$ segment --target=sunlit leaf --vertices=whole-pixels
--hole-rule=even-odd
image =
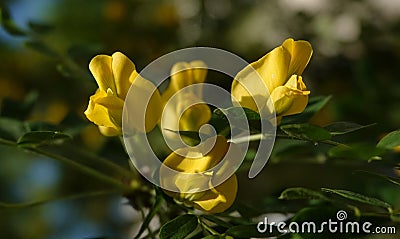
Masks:
[[[186,214],[179,216],[163,225],[160,230],[159,237],[160,235],[160,239],[181,239],[185,238],[197,228],[198,224],[198,219],[195,215],[189,214]]]
[[[283,125],[280,127],[282,131],[284,131],[288,136],[304,140],[317,142],[331,139],[331,134],[326,130],[321,127],[309,124],[290,124],[288,125]]]
[[[364,126],[356,123],[348,122],[336,122],[324,127],[327,130],[333,135],[339,135],[346,134],[352,132],[369,127],[374,125],[375,124],[366,125]]]
[[[23,147],[37,147],[43,145],[55,144],[60,143],[68,139],[71,139],[71,136],[67,134],[55,131],[33,131],[27,133],[20,137],[17,141],[18,146]]]
[[[329,201],[329,199],[320,192],[305,188],[299,187],[295,187],[297,188],[289,188],[284,190],[281,194],[279,198],[280,199],[290,200],[299,199],[319,199],[327,201]]]
[[[388,203],[376,198],[370,197],[354,192],[345,190],[323,188],[320,190],[327,192],[335,194],[350,200],[359,202],[374,206],[385,208],[389,210],[391,210],[391,205]]]
[[[394,131],[388,134],[378,142],[377,147],[391,150],[392,149],[396,147],[400,146],[400,130],[396,130],[398,131]]]

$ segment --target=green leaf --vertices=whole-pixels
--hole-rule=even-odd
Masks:
[[[301,199],[319,199],[327,201],[329,201],[329,199],[320,192],[305,188],[299,187],[295,187],[297,188],[289,188],[284,190],[281,194],[279,198],[280,199],[292,200]]]
[[[279,232],[278,232],[275,226],[270,229],[270,225],[266,226],[266,230],[263,234],[261,231],[260,233],[257,228],[258,224],[250,224],[248,225],[240,225],[229,228],[225,233],[225,235],[231,236],[235,238],[264,238],[277,236],[283,234]]]
[[[33,40],[25,42],[25,46],[30,48],[34,50],[44,54],[50,57],[57,57],[58,55],[56,52],[49,47],[43,42],[35,40]]]
[[[307,106],[304,111],[300,114],[289,116],[287,116],[283,117],[281,125],[282,124],[303,123],[305,123],[309,121],[315,114],[325,106],[326,106],[332,97],[333,96],[318,96],[310,98]]]
[[[190,214],[186,214],[177,217],[174,219],[168,222],[161,227],[159,235],[161,239],[182,239],[189,235],[191,233],[197,228],[198,224],[198,218],[194,215]]]
[[[284,131],[288,136],[292,137],[309,141],[317,142],[331,139],[331,134],[326,130],[321,127],[309,124],[305,123],[307,124],[295,124],[283,125],[280,127],[282,131]]]
[[[328,156],[334,158],[346,158],[350,159],[371,160],[381,160],[380,156],[384,154],[385,152],[386,151],[380,148],[377,148],[374,146],[363,144],[354,144],[356,145],[346,146],[342,145],[331,148],[328,152]]]
[[[396,147],[400,146],[400,130],[396,130],[398,131],[394,131],[388,134],[378,142],[377,147],[390,150],[394,149]]]
[[[0,6],[0,22],[6,32],[7,31],[10,35],[17,36],[25,36],[26,34],[21,28],[17,26],[11,17],[9,12],[7,8],[3,6]]]
[[[327,192],[335,194],[347,199],[363,203],[374,206],[385,208],[391,211],[392,206],[390,204],[379,199],[374,198],[370,197],[357,193],[351,191],[335,189],[322,188],[321,190]]]
[[[369,127],[375,124],[365,125],[365,126],[350,122],[336,122],[324,127],[327,130],[333,135],[339,135],[346,134],[352,132]]]
[[[63,133],[55,131],[33,131],[27,133],[20,137],[17,141],[18,146],[24,147],[28,147],[32,148],[37,147],[43,145],[56,144],[72,138],[70,135]]]

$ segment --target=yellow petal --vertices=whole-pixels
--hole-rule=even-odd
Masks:
[[[116,130],[115,128],[102,126],[98,126],[100,133],[104,135],[105,136],[111,137],[113,136],[117,136],[121,134],[121,131]]]
[[[220,213],[228,209],[232,205],[235,200],[238,188],[236,175],[232,175],[229,179],[224,182],[216,187],[209,190],[205,191],[204,195],[198,199],[194,201],[195,205],[195,208],[205,211],[209,213]]]
[[[282,46],[290,52],[291,57],[290,66],[288,72],[288,76],[295,74],[300,75],[302,74],[304,70],[311,58],[313,52],[311,44],[307,41],[300,40],[295,42],[292,38],[285,40]]]
[[[103,55],[98,55],[93,58],[89,64],[89,68],[96,81],[98,85],[100,90],[106,92],[110,88],[113,92],[117,92],[112,71],[112,58],[111,56]]]
[[[101,104],[98,103],[99,99],[101,101],[102,98],[108,97],[106,92],[101,91],[100,90],[90,97],[89,104],[87,110],[84,112],[87,118],[94,123],[99,126],[103,126],[113,128],[118,131],[120,131],[121,130],[119,125],[116,125],[114,120],[110,117],[109,109],[105,106]]]
[[[207,73],[207,68],[206,64],[202,61],[198,60],[199,61],[194,61],[190,62],[190,65],[192,68],[193,83],[201,83],[205,82]]]
[[[134,86],[134,92],[132,92],[126,100],[126,104],[128,109],[128,124],[137,130],[141,130],[145,129],[146,133],[150,131],[155,127],[159,120],[161,115],[162,110],[161,97],[157,89],[154,84],[150,81],[145,79],[137,74],[132,74],[130,77],[130,82],[133,82]],[[151,95],[150,99],[147,105],[144,102],[148,95]],[[145,116],[141,115],[133,114],[136,112],[145,112]]]
[[[135,70],[135,66],[131,60],[123,54],[119,52],[115,52],[112,56],[112,72],[114,77],[116,88],[117,96],[124,100],[131,84],[129,80],[130,76]]]
[[[107,109],[109,117],[114,124],[121,129],[122,125],[122,113],[124,102],[124,101],[119,98],[115,96],[111,96],[107,95],[106,97],[102,97],[97,99],[95,102],[100,105],[104,106]]]
[[[179,62],[175,64],[174,64],[172,68],[171,69],[171,73],[170,82],[168,88],[172,89],[174,93],[185,87],[193,83],[192,75],[192,71],[190,70],[191,66],[189,63],[185,62]]]
[[[284,47],[280,46],[273,50],[257,61],[250,65],[260,74],[268,89],[271,93],[276,87],[281,86],[287,81],[288,76],[288,72],[290,60],[290,54]]]
[[[275,110],[277,116],[283,116],[301,113],[305,108],[308,102],[308,95],[310,92],[305,90],[305,86],[300,76],[293,75],[284,86],[279,87],[274,90],[271,95],[271,98],[274,103]]]
[[[196,104],[187,109],[182,115],[182,116],[179,120],[179,130],[186,131],[198,131],[202,125],[208,123],[211,118],[211,111],[208,105],[206,104]]]

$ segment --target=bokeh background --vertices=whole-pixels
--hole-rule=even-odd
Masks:
[[[386,133],[400,128],[400,81],[399,77],[400,51],[400,0],[271,0],[267,1],[231,0],[82,0],[1,0],[1,6],[9,10],[10,17],[23,32],[10,32],[0,27],[0,117],[35,122],[45,122],[74,136],[73,145],[78,145],[86,156],[99,155],[129,168],[128,161],[118,138],[102,138],[95,126],[88,122],[83,115],[89,96],[98,88],[88,70],[89,59],[98,54],[111,54],[116,51],[123,52],[141,69],[159,56],[184,47],[204,46],[221,48],[236,54],[251,62],[256,60],[289,37],[308,40],[314,47],[314,55],[303,77],[313,96],[332,95],[330,103],[312,119],[313,123],[323,125],[336,121],[349,121],[365,124],[377,123],[376,125],[353,135],[347,140],[358,139],[374,144]],[[0,232],[2,238],[93,238],[104,236],[119,238],[128,238],[140,220],[139,213],[130,208],[120,196],[112,195],[73,200],[63,200],[21,209],[0,209]],[[90,190],[94,188],[108,188],[105,184],[96,181],[53,159],[37,156],[12,147],[0,146],[0,200],[10,202],[28,202]],[[286,160],[284,166],[271,165],[267,175],[256,182],[243,181],[241,186],[253,185],[238,198],[256,203],[260,196],[250,193],[259,187],[264,187],[268,195],[277,195],[287,186],[309,186],[318,181],[320,186],[343,185],[334,178],[342,171],[335,167],[302,167],[297,165],[296,156],[278,156]],[[399,203],[398,195],[390,190],[379,195],[394,203]],[[371,183],[369,191],[377,194],[377,188]],[[318,170],[325,175],[323,180],[318,179]],[[2,120],[2,128],[8,122]],[[314,177],[310,178],[310,171],[314,172]],[[228,87],[230,82],[221,82]]]

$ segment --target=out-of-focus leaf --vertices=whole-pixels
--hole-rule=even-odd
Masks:
[[[33,131],[25,134],[19,138],[17,142],[18,146],[25,147],[31,147],[29,148],[37,147],[43,145],[55,144],[60,143],[68,139],[71,139],[71,136],[67,134],[55,131]]]
[[[16,36],[24,36],[27,34],[21,28],[17,26],[11,17],[9,12],[7,8],[4,6],[0,6],[0,22],[4,29],[5,30],[10,34]]]
[[[198,224],[198,218],[194,215],[190,214],[186,214],[177,217],[174,219],[168,222],[161,227],[159,235],[161,239],[181,239],[185,238],[197,228]]]
[[[53,31],[53,26],[47,24],[39,23],[31,21],[29,21],[28,24],[29,28],[34,32],[38,34],[44,34],[49,33],[52,29]]]
[[[336,122],[324,127],[327,130],[333,135],[339,135],[346,134],[352,132],[369,127],[375,124],[365,125],[365,126],[350,122]]]
[[[379,199],[374,198],[370,197],[357,193],[351,191],[335,189],[323,188],[320,190],[327,192],[335,194],[347,199],[363,203],[374,206],[385,208],[391,211],[392,206],[390,204]]]
[[[30,115],[33,108],[38,99],[38,95],[37,91],[30,91],[21,102],[12,100],[6,98],[2,100],[1,115],[4,117],[14,118],[17,119],[24,120]]]
[[[305,188],[299,187],[295,187],[297,188],[289,188],[284,190],[281,194],[279,198],[280,199],[292,200],[301,199],[319,199],[327,201],[329,201],[329,199],[320,192]]]
[[[25,42],[25,46],[44,54],[50,57],[57,57],[58,55],[55,51],[50,48],[44,43],[40,41],[34,40],[29,41]]]
[[[8,118],[0,118],[0,138],[15,141],[22,135],[27,132],[27,129],[24,123],[20,121],[14,119]]]
[[[283,131],[288,135],[292,137],[309,141],[312,141],[317,142],[331,139],[331,134],[326,130],[321,127],[313,125],[307,124],[295,124],[283,125],[279,128]]]
[[[361,171],[355,171],[359,173],[364,173],[372,176],[379,177],[394,184],[398,186],[400,186],[400,178],[389,177],[389,176],[384,175],[373,172],[365,171],[359,170]]]
[[[391,150],[398,146],[400,146],[400,130],[396,130],[398,131],[394,131],[388,134],[378,142],[377,147],[385,149]]]
[[[332,97],[333,96],[315,96],[317,97],[312,97],[310,98],[307,106],[304,111],[300,114],[283,117],[281,124],[303,123],[305,123],[309,121],[315,114],[325,106],[326,106]]]
[[[264,238],[278,236],[282,234],[283,233],[278,232],[276,228],[277,227],[273,227],[270,225],[262,225],[266,227],[260,229],[264,230],[265,228],[265,232],[259,232],[257,228],[258,224],[251,224],[247,225],[240,225],[229,228],[224,234],[235,238]]]
[[[331,148],[328,152],[328,156],[334,158],[346,158],[351,159],[372,160],[381,160],[380,156],[385,153],[385,150],[374,146],[362,144],[355,144],[357,145],[347,146],[338,146]]]

